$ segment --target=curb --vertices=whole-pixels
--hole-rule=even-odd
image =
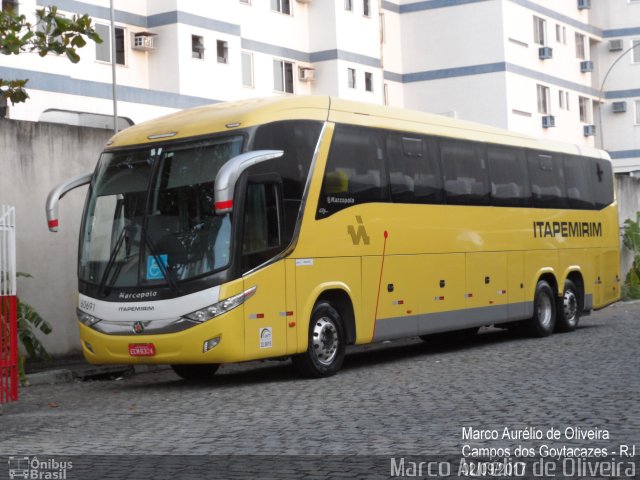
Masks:
[[[34,385],[53,384],[68,383],[73,381],[73,375],[71,370],[65,369],[57,369],[29,374],[27,376],[28,385],[32,386]]]
[[[102,380],[109,378],[129,377],[133,375],[152,372],[168,368],[167,366],[159,365],[110,365],[96,366],[87,364],[83,364],[69,368],[54,369],[28,374],[26,377],[28,386],[62,384],[77,381]]]

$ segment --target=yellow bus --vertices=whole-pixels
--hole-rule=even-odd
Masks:
[[[199,107],[134,126],[112,137],[93,172],[70,179],[52,190],[46,203],[50,229],[57,230],[58,200],[67,190],[90,183],[80,232],[78,317],[83,354],[92,364],[133,363],[170,364],[178,375],[190,379],[208,377],[223,363],[290,356],[300,373],[313,377],[331,376],[342,367],[346,345],[449,332],[475,332],[481,326],[520,327],[535,337],[575,329],[581,315],[617,301],[620,293],[618,220],[611,163],[605,151],[544,141],[500,129],[439,116],[324,97],[281,97]]]

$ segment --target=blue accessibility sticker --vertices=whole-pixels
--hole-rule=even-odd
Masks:
[[[158,258],[165,269],[167,268],[167,255],[165,254],[154,256],[148,256],[147,265],[147,271],[146,276],[147,280],[158,280],[164,278],[163,270],[156,260]]]

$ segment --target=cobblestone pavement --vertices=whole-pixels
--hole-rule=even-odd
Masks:
[[[325,465],[330,456],[359,455],[349,460],[370,472],[323,469],[325,476],[388,478],[390,457],[412,456],[444,459],[445,454],[460,457],[463,446],[515,448],[519,445],[538,448],[542,444],[608,448],[616,454],[620,444],[635,445],[640,459],[640,303],[620,303],[582,319],[579,330],[542,339],[521,338],[503,330],[485,329],[476,338],[447,345],[431,345],[416,339],[351,349],[342,371],[334,377],[318,380],[299,380],[288,362],[258,362],[223,366],[209,384],[189,384],[167,369],[118,380],[35,386],[22,389],[19,403],[5,405],[0,420],[0,455],[37,455],[42,459],[65,455],[93,455],[92,466],[111,459],[135,455],[144,478],[156,478],[160,468],[170,479],[185,465],[209,478],[224,478],[219,469],[214,476],[204,457],[159,457],[169,455],[277,455],[283,457],[261,457],[263,471],[277,478],[297,478],[308,471],[294,469],[278,470],[307,458],[303,465]],[[502,438],[504,427],[521,432],[531,426],[545,435],[552,427],[562,431],[560,441]],[[499,431],[499,440],[463,439],[463,427]],[[601,437],[606,428],[610,438],[582,439],[566,438],[577,430],[564,430],[572,426]],[[244,457],[234,457],[241,471]],[[0,479],[6,473],[0,462]],[[245,465],[256,458],[246,457]],[[74,457],[78,465],[83,457]]]

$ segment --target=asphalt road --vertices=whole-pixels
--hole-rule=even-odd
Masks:
[[[620,303],[582,319],[577,331],[541,339],[523,338],[502,330],[485,329],[474,339],[450,344],[424,343],[417,339],[350,349],[340,374],[320,381],[298,379],[289,362],[258,362],[223,366],[209,384],[189,384],[167,369],[122,379],[27,387],[21,390],[19,403],[5,405],[0,416],[0,479],[23,468],[26,460],[40,472],[63,472],[68,478],[387,478],[401,473],[411,477],[413,461],[438,462],[423,465],[422,478],[434,477],[438,466],[442,477],[450,461],[449,479],[464,476],[458,468],[478,460],[473,449],[485,460],[507,463],[522,460],[522,449],[532,449],[533,459],[555,464],[558,471],[545,477],[535,476],[530,463],[524,478],[609,478],[601,469],[606,460],[625,478],[640,478],[640,425],[640,303]],[[572,450],[572,460],[552,459],[549,448]],[[575,456],[577,449],[590,449],[582,463]],[[624,457],[624,446],[636,448],[636,457]],[[607,451],[599,458],[596,449]]]

